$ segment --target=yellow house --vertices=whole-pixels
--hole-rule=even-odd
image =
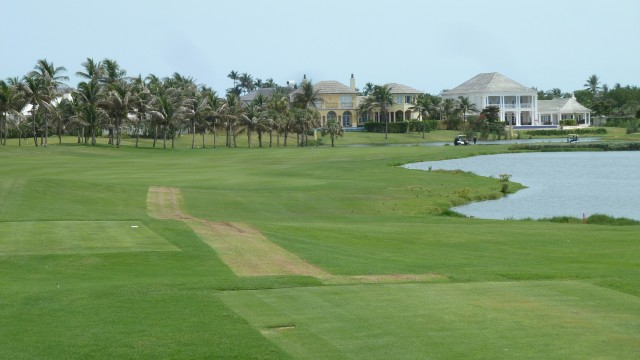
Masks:
[[[321,126],[325,126],[329,120],[336,120],[344,127],[353,127],[357,126],[357,118],[356,113],[358,93],[355,88],[355,80],[352,74],[351,79],[350,86],[347,86],[337,81],[321,81],[313,84],[314,89],[317,93],[318,100],[315,103],[315,108],[320,114]],[[292,101],[301,90],[299,89],[289,95]],[[306,81],[306,77],[302,81]]]
[[[372,114],[358,116],[357,111],[358,104],[366,98],[360,95],[356,88],[354,75],[352,73],[349,86],[343,84],[337,81],[321,81],[313,84],[314,89],[317,93],[318,100],[315,103],[315,108],[320,114],[321,126],[325,126],[329,120],[333,119],[338,121],[344,127],[356,127],[368,121],[380,121],[380,114],[376,112]],[[393,99],[393,105],[387,107],[387,118],[391,122],[416,119],[419,115],[409,110],[414,104],[416,96],[422,92],[405,85],[394,83],[385,84],[390,88]],[[290,94],[291,101],[301,90],[299,89]],[[307,81],[305,77],[302,82]]]

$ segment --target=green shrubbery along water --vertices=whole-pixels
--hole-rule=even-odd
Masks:
[[[591,134],[596,135],[603,134],[607,134],[607,129],[600,127],[596,128],[588,128],[565,130],[558,129],[538,130],[528,130],[524,131],[525,135],[532,136],[565,136],[570,134],[587,135]]]

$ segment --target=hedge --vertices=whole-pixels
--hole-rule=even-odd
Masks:
[[[540,130],[530,130],[524,131],[524,135],[535,136],[565,136],[571,134],[585,135],[586,134],[607,134],[607,130],[604,128],[583,128],[585,129],[580,129],[562,130],[558,129]]]
[[[625,142],[615,143],[597,142],[581,143],[556,143],[534,144],[519,144],[509,147],[509,150],[516,150],[520,151],[524,150],[543,151],[578,151],[591,150],[614,151],[640,151],[640,142]]]
[[[423,128],[422,129],[423,124],[426,125],[425,131],[429,132],[437,129],[438,122],[434,120],[429,120],[425,122],[412,120],[414,121],[388,122],[388,133],[399,133],[418,132],[422,132]],[[385,123],[379,122],[366,122],[364,126],[365,131],[369,132],[384,133],[385,131]]]

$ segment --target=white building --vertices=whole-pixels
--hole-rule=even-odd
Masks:
[[[556,98],[558,99],[546,100],[538,100],[538,112],[541,124],[544,125],[559,125],[559,120],[567,120],[571,119],[576,120],[578,125],[591,125],[590,110],[582,105],[574,98]]]
[[[590,111],[573,99],[537,100],[537,90],[520,84],[498,73],[493,73],[481,73],[453,89],[443,91],[442,95],[443,99],[451,98],[468,97],[470,101],[474,103],[479,111],[489,106],[497,106],[500,110],[500,118],[508,125],[519,127],[533,127],[558,126],[561,119],[571,119],[575,117],[578,122],[582,119],[582,124],[590,125]]]

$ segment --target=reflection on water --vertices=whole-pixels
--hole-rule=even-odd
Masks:
[[[466,215],[480,218],[501,219],[546,218],[556,216],[566,216],[579,217],[595,214],[603,214],[640,220],[640,152],[544,152],[537,153],[501,154],[443,161],[408,164],[405,168],[426,170],[430,168],[437,169],[470,171],[479,175],[498,178],[500,174],[512,174],[511,180],[523,184],[528,188],[498,200],[476,202],[452,209]]]

